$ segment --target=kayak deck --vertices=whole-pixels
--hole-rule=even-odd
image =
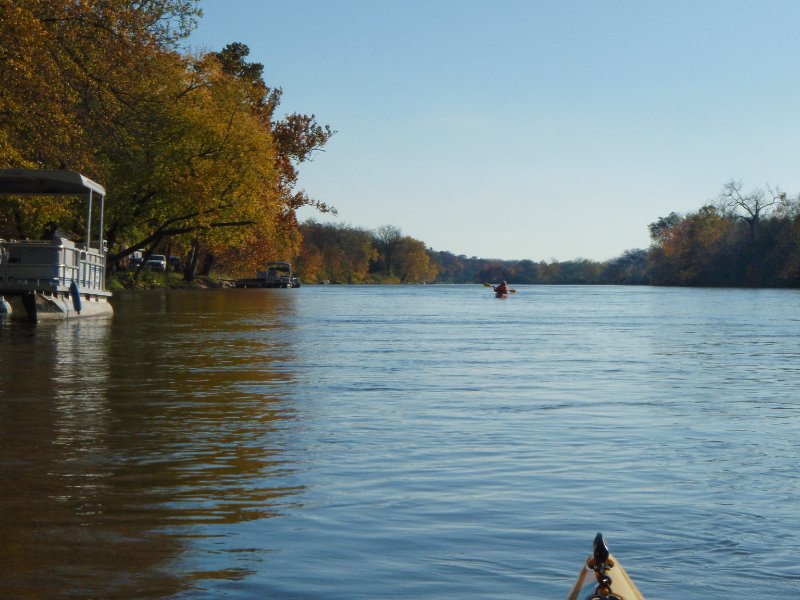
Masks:
[[[594,539],[594,552],[592,556],[588,557],[567,600],[644,600],[644,596],[639,591],[627,573],[609,551],[600,533]]]

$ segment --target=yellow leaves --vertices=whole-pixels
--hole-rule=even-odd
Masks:
[[[23,239],[27,238],[36,239],[47,237],[48,231],[57,226],[72,239],[79,239],[84,235],[83,224],[80,220],[75,218],[81,207],[85,207],[85,202],[61,197],[37,197],[24,196],[20,197],[3,197],[0,201],[0,212],[12,214],[14,218],[9,220],[0,231],[0,237]]]
[[[146,112],[130,111],[121,115],[120,125],[115,133],[125,143],[117,144],[110,162],[112,182],[109,186],[113,217],[128,230],[145,221],[156,221],[147,234],[163,230],[182,231],[211,245],[241,244],[244,238],[243,227],[229,224],[246,222],[263,223],[267,215],[274,216],[278,209],[273,145],[269,129],[262,126],[242,101],[243,93],[241,82],[223,74],[215,61],[192,57],[178,58],[171,54],[161,58],[161,68],[152,70],[152,78],[140,83],[140,93],[151,109]]]
[[[75,169],[105,184],[107,189],[106,220],[113,254],[133,245],[158,243],[165,235],[179,244],[197,240],[220,252],[229,247],[243,255],[272,252],[295,252],[299,246],[294,210],[313,201],[293,191],[296,175],[292,162],[300,162],[328,139],[330,128],[318,126],[312,117],[292,116],[279,129],[283,149],[276,142],[272,112],[279,102],[280,89],[270,90],[260,79],[258,65],[244,63],[245,45],[227,66],[243,68],[226,73],[218,55],[181,56],[174,45],[197,15],[195,0],[161,0],[152,3],[123,0],[0,0],[0,157],[0,167],[35,167]],[[51,217],[68,220],[68,215],[57,206],[28,210],[29,227],[37,227]],[[0,227],[17,218],[14,214],[22,205],[0,205]]]
[[[403,236],[398,242],[394,255],[394,269],[400,278],[402,282],[418,282],[427,281],[428,274],[430,269],[430,261],[425,244],[423,242],[407,236]]]
[[[182,203],[188,203],[199,212],[198,225],[207,226],[221,218],[262,221],[265,215],[275,213],[277,208],[276,183],[277,179],[274,167],[274,148],[269,130],[261,125],[253,114],[241,100],[245,92],[242,82],[226,76],[217,69],[205,73],[208,84],[185,95],[181,100],[184,104],[181,117],[184,127],[184,145],[179,151],[178,163],[183,165]]]
[[[7,138],[0,158],[4,166],[20,166],[24,162],[52,162],[54,157],[61,152],[60,145],[65,141],[63,132],[74,128],[74,120],[67,108],[70,98],[69,87],[65,85],[56,57],[52,51],[52,35],[36,13],[42,3],[35,0],[26,3],[0,0],[0,39],[4,40],[0,48],[0,75],[4,84],[0,87],[0,127]],[[76,152],[67,152],[63,155],[75,156]]]

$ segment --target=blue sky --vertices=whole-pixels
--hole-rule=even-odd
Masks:
[[[604,260],[649,244],[647,225],[672,211],[687,213],[714,199],[728,180],[742,180],[746,189],[773,185],[794,196],[800,189],[800,52],[797,45],[800,2],[674,1],[394,0],[200,0],[204,15],[189,42],[194,49],[216,50],[235,40],[250,46],[249,60],[265,64],[265,82],[285,90],[280,112],[312,113],[338,131],[323,153],[302,167],[300,186],[313,197],[338,207],[338,218],[314,217],[371,229],[389,223],[438,250],[488,258],[547,260],[585,258]]]

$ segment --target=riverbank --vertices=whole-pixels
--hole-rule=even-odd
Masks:
[[[183,274],[170,272],[163,273],[153,272],[142,272],[137,279],[132,272],[123,272],[115,274],[108,279],[107,286],[110,291],[162,289],[201,289],[230,288],[235,287],[235,280],[227,277],[198,276],[189,281],[184,278]]]

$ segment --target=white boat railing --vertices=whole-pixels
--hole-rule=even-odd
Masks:
[[[70,286],[74,282],[82,293],[96,293],[105,296],[105,254],[93,248],[87,250],[77,247],[69,240],[58,238],[54,240],[30,240],[14,242],[0,241],[0,289],[19,291],[68,291]]]
[[[76,172],[28,169],[0,169],[0,194],[27,196],[85,196],[87,200],[86,213],[85,242],[79,247],[66,237],[58,236],[48,240],[0,240],[0,293],[51,292],[74,291],[69,288],[76,285],[81,294],[111,296],[105,289],[106,259],[106,246],[103,237],[103,218],[106,189]],[[92,219],[96,197],[99,201],[99,225],[95,236],[92,232]]]

